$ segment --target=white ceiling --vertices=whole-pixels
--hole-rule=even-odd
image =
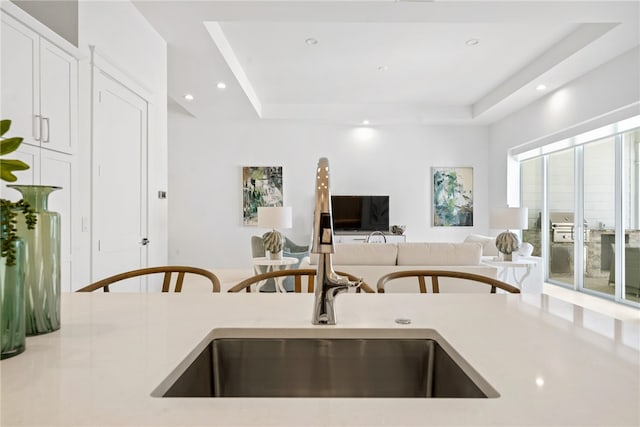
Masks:
[[[516,1],[370,1],[160,1],[140,0],[133,3],[168,43],[169,71],[168,91],[170,98],[193,115],[207,120],[290,119],[356,124],[367,118],[372,124],[409,123],[457,123],[488,124],[501,118],[624,52],[640,44],[640,2]],[[534,89],[541,82],[549,88],[544,93]],[[225,91],[215,88],[219,80],[227,84]],[[465,42],[473,37],[480,43],[469,47]],[[188,92],[196,98],[189,103],[182,97]],[[307,38],[317,39],[316,46],[305,43]]]

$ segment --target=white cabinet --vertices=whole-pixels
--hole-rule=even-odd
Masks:
[[[401,235],[389,234],[385,233],[384,237],[379,234],[373,234],[369,239],[369,243],[384,243],[386,240],[386,243],[402,243],[406,242],[406,235]],[[335,243],[365,243],[370,234],[335,234],[334,239]]]
[[[61,286],[64,291],[71,291],[72,243],[72,222],[73,218],[72,205],[72,184],[73,156],[25,144],[22,144],[18,150],[12,153],[8,157],[21,160],[30,166],[29,170],[16,173],[19,180],[11,184],[32,185],[47,185],[60,187],[63,189],[52,192],[49,198],[49,210],[60,213],[61,217]],[[16,190],[6,188],[6,183],[2,183],[2,197],[15,201],[20,199],[22,195]]]
[[[66,153],[73,153],[77,139],[78,77],[78,61],[74,57],[10,16],[3,12],[1,30],[1,84],[2,90],[1,103],[2,119],[12,119],[11,135],[23,136],[24,143]]]
[[[74,220],[72,209],[72,180],[73,160],[72,156],[54,151],[42,149],[41,153],[40,162],[40,183],[43,185],[48,185],[61,187],[61,190],[54,191],[49,197],[49,210],[60,213],[61,219],[61,285],[63,290],[68,291],[73,291],[71,280],[72,252],[72,220]]]
[[[38,145],[39,122],[36,117],[39,113],[39,105],[38,53],[39,36],[34,32],[8,16],[3,11],[1,21],[0,34],[1,48],[1,105],[2,119],[11,119],[12,123],[9,136],[22,136],[25,143]]]
[[[74,151],[78,130],[77,116],[78,96],[78,62],[76,58],[3,11],[1,30],[0,72],[2,87],[0,94],[2,119],[11,119],[12,125],[6,136],[11,137],[17,136],[25,138],[18,151],[9,154],[6,158],[22,160],[30,166],[30,170],[17,172],[18,180],[15,184],[28,184],[59,186],[63,188],[49,195],[49,209],[61,213],[61,270],[62,290],[72,291],[71,279],[73,214],[72,210]],[[20,200],[20,193],[6,188],[2,182],[2,197],[13,200]]]

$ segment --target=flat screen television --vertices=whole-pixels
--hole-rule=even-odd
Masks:
[[[361,231],[365,232],[380,231],[385,232],[389,230],[389,196],[365,195],[335,195],[331,197],[333,220],[333,227],[335,232],[356,232]]]

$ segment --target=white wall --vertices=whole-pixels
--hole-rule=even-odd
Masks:
[[[493,189],[489,199],[490,206],[504,206],[518,203],[519,182],[517,175],[519,169],[508,153],[510,149],[520,146],[531,148],[552,142],[636,115],[640,113],[640,48],[635,48],[588,73],[489,127],[491,169],[488,177]]]
[[[167,47],[164,41],[129,1],[86,2],[82,0],[79,4],[79,47],[85,54],[80,67],[80,143],[78,164],[80,172],[79,183],[80,213],[76,218],[90,218],[91,213],[90,182],[91,173],[90,130],[91,89],[90,82],[90,56],[89,45],[96,45],[96,50],[121,72],[151,95],[149,112],[148,153],[149,192],[148,196],[149,222],[149,265],[167,264],[167,224],[168,202],[157,198],[157,190],[166,190],[168,186],[167,177]],[[89,282],[90,248],[89,229],[82,231],[75,256],[81,259],[75,264],[87,266],[73,279],[76,285]]]
[[[455,127],[399,126],[376,128],[366,131],[348,127],[306,124],[281,121],[255,121],[239,123],[218,123],[198,119],[176,112],[169,112],[169,229],[170,263],[187,264],[212,268],[237,268],[250,266],[250,236],[268,231],[242,225],[241,166],[283,166],[284,203],[294,208],[294,228],[284,232],[301,244],[309,242],[312,222],[315,170],[318,157],[328,157],[332,169],[331,194],[385,194],[390,196],[390,224],[406,224],[408,241],[462,241],[469,233],[486,233],[488,225],[487,206],[488,192],[487,127]],[[431,227],[431,181],[430,170],[432,166],[474,166],[475,219],[474,227],[438,228]]]

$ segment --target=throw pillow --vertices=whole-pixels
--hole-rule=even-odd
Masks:
[[[471,242],[480,243],[482,246],[482,256],[498,256],[499,253],[495,244],[495,238],[488,236],[474,234],[468,236],[463,242]]]

